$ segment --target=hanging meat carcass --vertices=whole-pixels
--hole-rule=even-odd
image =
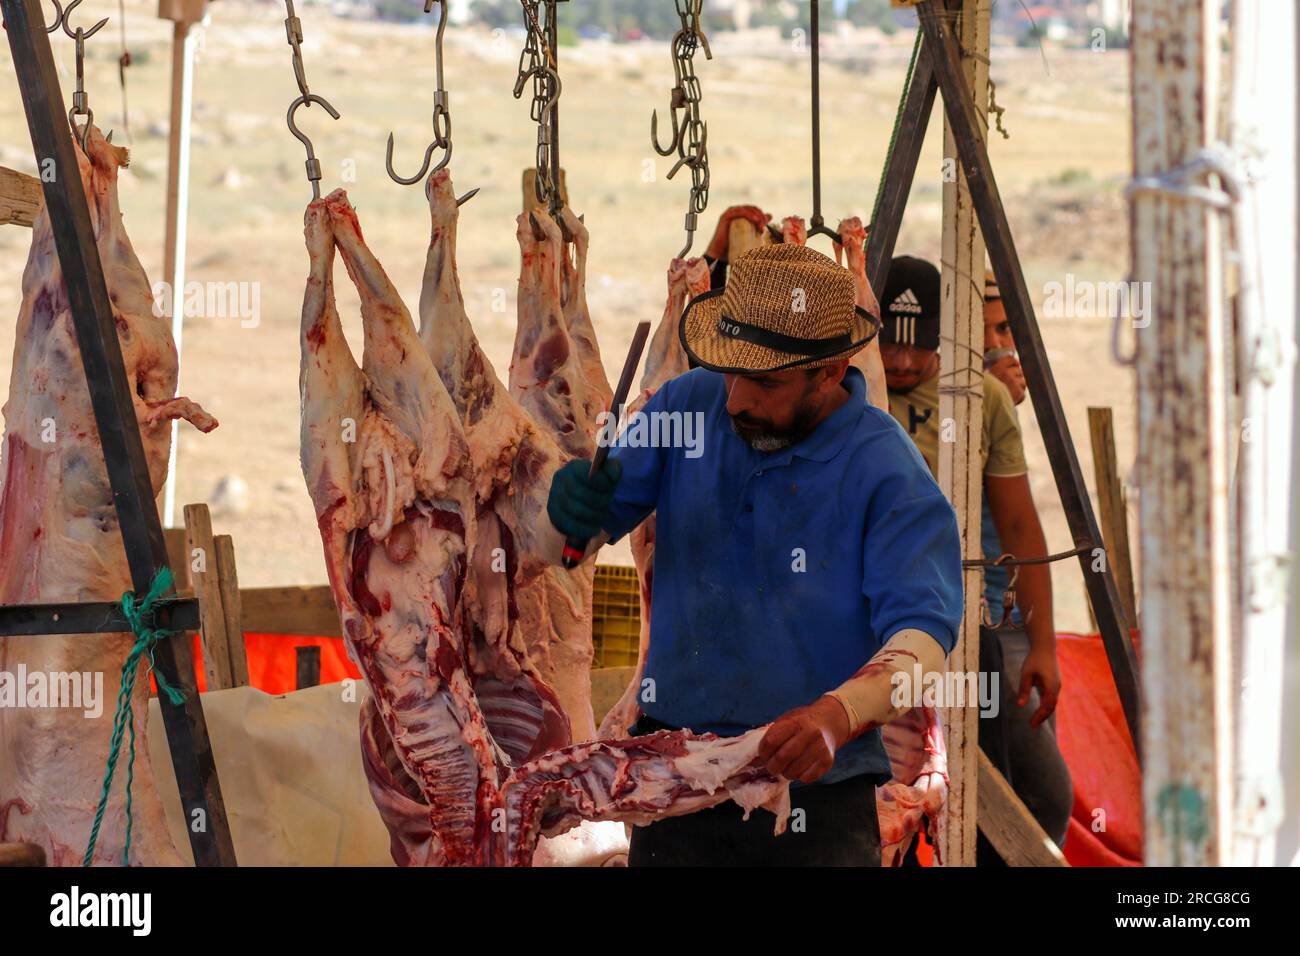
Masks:
[[[117,601],[132,585],[48,212],[43,209],[34,221],[32,245],[24,275],[9,398],[4,408],[4,487],[0,502],[0,604]],[[105,769],[122,666],[135,639],[129,634],[0,637],[0,673],[53,675],[73,682],[102,676],[99,716],[89,718],[83,706],[0,707],[0,840],[39,844],[52,865],[80,864],[91,829]],[[126,149],[112,145],[92,126],[84,153],[74,145],[149,469],[155,493],[165,482],[173,418],[184,418],[204,432],[216,427],[217,421],[189,400],[175,396],[179,364],[168,317],[156,311],[153,292],[124,228],[117,192],[118,170],[129,162]],[[137,738],[132,790],[133,827],[129,862],[136,865],[179,865],[168,833],[145,742]],[[110,796],[94,855],[96,864],[120,864],[125,842],[125,791],[119,784]],[[140,673],[130,702],[138,738],[146,733],[149,681]]]
[[[788,783],[764,772],[756,755],[762,729],[732,741],[682,732],[551,749],[568,731],[546,688],[511,646],[476,626],[465,598],[474,584],[480,549],[500,547],[498,534],[480,540],[478,497],[475,461],[496,458],[492,452],[475,452],[457,409],[388,278],[364,243],[355,213],[340,189],[307,207],[305,230],[311,263],[302,321],[302,465],[320,525],[329,577],[346,639],[373,693],[362,715],[363,756],[371,791],[389,829],[397,862],[433,864],[529,864],[538,836],[559,834],[586,818],[646,822],[735,799],[744,806],[771,808],[781,828],[788,810]],[[337,247],[361,296],[365,349],[359,369],[344,340],[333,297],[332,266]],[[513,689],[520,704],[492,726],[477,692],[490,682]],[[539,520],[529,531],[549,538],[558,557],[561,539],[547,521]]]
[[[555,693],[569,722],[573,740],[588,740],[595,736],[591,705],[591,580],[595,570],[588,564],[569,572],[548,561],[551,538],[537,539],[536,529],[550,527],[544,511],[550,476],[567,457],[550,431],[537,423],[505,389],[479,345],[465,311],[455,260],[458,211],[449,172],[444,168],[430,177],[431,235],[420,306],[421,339],[455,405],[467,435],[473,467],[477,507],[488,534],[499,535],[502,549],[494,558],[491,549],[482,549],[480,559],[488,564],[473,574],[467,599],[479,625],[486,633],[502,634],[508,614],[514,622],[508,642]],[[571,356],[553,370],[556,375],[576,377]]]
[[[859,216],[841,220],[837,232],[842,240],[835,244],[836,261],[840,262],[842,251],[847,260],[847,267],[854,277],[855,293],[855,304],[880,320],[879,305],[866,274],[866,259],[865,248],[867,232]],[[867,384],[867,396],[869,403],[885,412],[889,411],[887,387],[878,338],[876,337],[850,359],[851,364],[862,372]]]

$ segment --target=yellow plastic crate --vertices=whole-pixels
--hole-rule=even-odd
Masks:
[[[640,628],[640,604],[637,574],[635,567],[597,565],[593,594],[593,667],[634,666],[637,662]]]

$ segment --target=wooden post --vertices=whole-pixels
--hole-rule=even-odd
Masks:
[[[168,174],[163,273],[164,280],[170,285],[171,321],[174,341],[179,357],[183,348],[185,264],[190,145],[190,128],[195,36],[191,28],[204,18],[207,0],[159,0],[158,17],[174,20],[169,138]],[[163,522],[168,528],[174,524],[179,434],[179,420],[173,420],[167,479],[164,487]]]
[[[230,535],[215,535],[214,542],[218,583],[226,630],[229,673],[232,687],[247,686],[249,682],[247,659],[242,626],[242,608],[234,554],[233,541]]]
[[[1100,519],[1106,552],[1119,591],[1129,628],[1137,628],[1138,624],[1127,517],[1127,503],[1120,483],[1114,437],[1112,410],[1108,407],[1089,407],[1088,414]]]
[[[192,557],[191,578],[201,611],[201,632],[205,673],[209,691],[234,687],[231,673],[228,630],[219,577],[219,566],[208,506],[202,504],[185,505],[183,510],[187,536],[187,548]]]
[[[1203,866],[1224,864],[1230,827],[1229,567],[1226,518],[1228,502],[1225,364],[1218,211],[1193,197],[1138,187],[1131,199],[1133,279],[1146,284],[1146,315],[1135,325],[1141,530],[1145,861],[1148,866]],[[1209,0],[1134,0],[1131,42],[1134,176],[1168,178],[1173,189],[1181,187],[1175,172],[1215,139],[1219,3]],[[1189,184],[1214,188],[1199,176]]]
[[[1290,553],[1296,540],[1295,411],[1297,211],[1297,120],[1296,69],[1300,20],[1294,5],[1255,0],[1236,0],[1233,7],[1231,141],[1237,153],[1252,157],[1254,179],[1241,184],[1244,193],[1234,208],[1234,235],[1238,237],[1240,288],[1237,303],[1240,385],[1243,401],[1238,511],[1241,649],[1237,733],[1236,803],[1231,861],[1236,865],[1285,866],[1294,847],[1296,793],[1300,788],[1300,764],[1280,758],[1285,751],[1284,727],[1294,734],[1300,717],[1296,703],[1296,667],[1287,668],[1286,647],[1295,648],[1295,559]],[[1278,829],[1285,824],[1292,835],[1290,848],[1278,848]],[[1284,781],[1278,763],[1292,775]]]
[[[295,646],[296,658],[296,689],[304,689],[320,685],[320,647],[312,645],[313,646]]]
[[[964,175],[960,173],[953,132],[945,120],[945,169],[955,174],[944,177],[943,204],[939,476],[939,483],[957,511],[963,559],[981,559],[982,471],[980,454],[983,392],[983,284],[985,251],[977,216]],[[978,708],[968,705],[943,707],[942,716],[949,757],[950,793],[940,824],[940,850],[946,866],[974,865],[978,779]],[[960,24],[961,47],[965,53],[965,75],[981,118],[985,112],[990,21],[990,0],[964,0]],[[967,599],[957,645],[948,662],[953,671],[976,673],[979,669],[979,600]],[[983,574],[978,566],[964,571],[964,588],[968,597],[981,594]]]
[[[979,828],[1007,866],[1068,866],[1060,849],[1045,832],[1002,774],[997,769],[987,755],[980,751],[978,755],[979,788],[978,795],[978,814]]]

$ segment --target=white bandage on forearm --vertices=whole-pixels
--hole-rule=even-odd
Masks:
[[[919,664],[921,674],[944,671],[946,652],[934,637],[918,629],[905,629],[896,633],[870,661],[852,677],[827,695],[836,698],[844,708],[849,719],[851,737],[894,720],[911,708],[910,699],[895,705],[895,674],[904,673],[911,677]]]

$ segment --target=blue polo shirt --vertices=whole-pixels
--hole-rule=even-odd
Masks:
[[[670,725],[734,736],[761,725],[836,688],[866,663],[897,631],[914,627],[934,636],[948,653],[955,644],[963,603],[959,539],[955,515],[912,441],[888,413],[867,405],[863,374],[850,366],[843,381],[851,396],[801,442],[770,454],[755,451],[730,429],[723,375],[698,367],[664,384],[644,407],[642,437],[634,438],[634,420],[611,452],[624,466],[606,529],[615,541],[657,511],[650,645],[644,676],[653,681],[654,700],[640,704],[647,715]],[[870,773],[879,784],[890,779],[890,765],[877,729],[842,747],[824,783]]]

